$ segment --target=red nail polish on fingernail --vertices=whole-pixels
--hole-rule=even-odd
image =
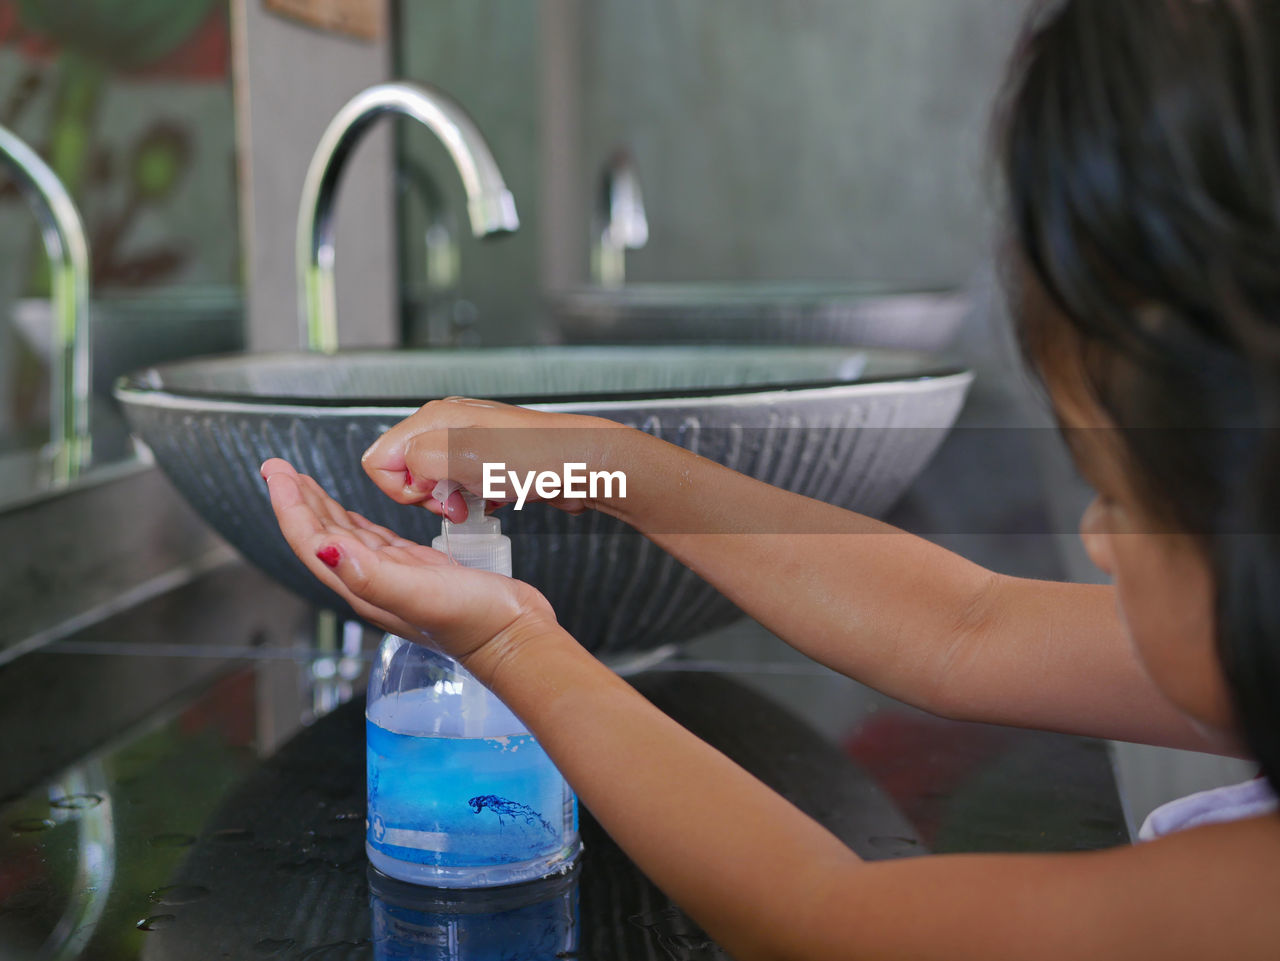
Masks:
[[[335,546],[327,546],[317,551],[316,555],[324,564],[330,568],[336,568],[340,562],[341,556],[340,551]]]

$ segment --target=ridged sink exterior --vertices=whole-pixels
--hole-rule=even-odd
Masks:
[[[468,364],[495,368],[527,406],[594,414],[650,432],[756,478],[814,498],[874,515],[884,513],[912,482],[954,422],[972,377],[924,358],[833,348],[761,353],[762,365],[808,387],[773,382],[745,392],[731,392],[733,363],[746,379],[757,376],[742,350],[537,348],[528,350],[284,356],[263,355],[176,364],[140,371],[116,387],[134,432],[149,446],[161,468],[206,521],[247,558],[307,600],[346,614],[347,607],[304,568],[279,534],[258,469],[266,458],[283,455],[345,505],[415,541],[427,543],[440,532],[437,518],[421,508],[403,508],[381,494],[360,468],[360,455],[378,436],[416,408],[393,398],[412,385],[415,401],[456,393],[456,379]],[[710,586],[629,527],[597,513],[574,517],[533,503],[520,512],[504,510],[504,528],[513,540],[515,575],[539,588],[551,601],[563,626],[597,654],[641,651],[685,640],[738,618],[739,611]],[[597,384],[608,381],[608,363],[628,370],[627,399],[610,398]],[[649,364],[665,396],[636,400]],[[584,398],[563,373],[577,367],[597,395]],[[548,371],[558,378],[553,390],[526,381]],[[700,367],[721,392],[697,391]],[[296,396],[298,383],[312,384],[315,398]],[[684,380],[690,396],[680,397],[671,370]],[[880,372],[898,379],[859,381]]]

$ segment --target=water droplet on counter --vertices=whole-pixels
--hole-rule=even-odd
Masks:
[[[333,815],[331,819],[336,822],[365,821],[365,816],[364,812],[354,811],[345,811]]]
[[[198,885],[173,885],[158,888],[150,893],[148,899],[154,903],[172,906],[187,904],[204,899],[212,893],[208,888]]]
[[[160,914],[145,918],[137,922],[136,926],[139,930],[146,931],[154,931],[172,925],[177,919],[176,915],[170,914]]]
[[[104,798],[96,794],[86,793],[69,795],[50,801],[51,807],[67,810],[83,810],[95,807],[103,803]]]
[[[193,835],[173,832],[155,834],[149,839],[149,843],[152,847],[169,848],[182,848],[190,846],[195,843],[196,839]]]
[[[24,818],[11,822],[10,826],[13,832],[18,834],[33,833],[44,831],[55,827],[55,822],[46,818]]]
[[[214,840],[226,843],[245,843],[254,840],[254,834],[251,830],[244,828],[227,828],[213,832],[211,836]]]
[[[277,939],[265,938],[256,942],[253,946],[256,953],[263,956],[267,956],[279,953],[295,945],[295,940],[290,938]]]

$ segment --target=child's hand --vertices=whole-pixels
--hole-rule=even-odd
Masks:
[[[404,539],[336,503],[311,477],[300,475],[283,459],[270,459],[262,467],[276,518],[287,541],[299,558],[317,578],[345,599],[363,619],[400,637],[428,645],[464,662],[498,637],[517,637],[529,630],[540,630],[557,622],[549,603],[531,586],[505,576],[455,565],[444,554]]]
[[[581,415],[536,411],[489,401],[455,397],[430,402],[385,433],[362,457],[363,468],[376,485],[393,500],[403,504],[419,504],[456,522],[465,519],[466,510],[460,494],[451,494],[442,505],[431,496],[437,481],[446,478],[475,493],[483,492],[483,464],[501,464],[523,476],[529,472],[562,471],[566,463],[586,463],[592,470],[608,462],[613,444],[634,432],[606,419]],[[596,506],[581,498],[560,498],[545,501],[574,514]]]

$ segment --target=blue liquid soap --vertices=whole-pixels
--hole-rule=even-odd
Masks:
[[[366,716],[368,789],[367,852],[373,867],[392,878],[422,885],[462,888],[517,884],[570,870],[580,851],[575,796],[540,746],[504,704],[452,659],[388,634],[370,676]],[[511,545],[494,517],[484,515],[484,501],[464,491],[468,520],[456,524],[446,519],[432,546],[460,565],[511,577]],[[434,495],[443,502],[453,486],[441,481]]]
[[[543,750],[506,707],[455,664],[427,687],[389,694],[372,702],[366,714],[368,793],[367,855],[380,872],[401,880],[440,887],[471,887],[512,884],[540,878],[571,868],[580,849],[575,796]],[[444,659],[407,643],[398,657],[449,663]]]

